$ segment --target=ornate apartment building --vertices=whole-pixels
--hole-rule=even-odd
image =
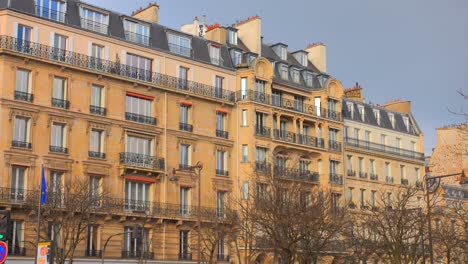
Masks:
[[[345,94],[342,106],[344,121],[344,153],[346,177],[346,199],[349,209],[365,209],[375,206],[383,199],[391,199],[396,188],[403,186],[414,186],[422,188],[425,171],[423,147],[423,135],[411,113],[411,106],[409,101],[394,100],[380,106],[365,103],[362,94],[362,88],[357,84],[354,88],[345,89]],[[421,192],[421,196],[417,198],[423,201],[424,196]]]

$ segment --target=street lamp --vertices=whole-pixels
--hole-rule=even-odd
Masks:
[[[173,182],[177,182],[179,179],[177,175],[176,177],[176,172],[179,171],[189,171],[190,173],[191,178],[193,179],[193,174],[191,173],[195,171],[196,176],[198,180],[198,190],[197,221],[198,238],[197,245],[198,249],[197,256],[197,264],[201,263],[201,171],[203,168],[203,166],[201,162],[197,162],[197,164],[192,166],[182,167],[178,169],[174,168],[173,168],[172,172],[172,176],[170,177],[169,181]]]
[[[430,210],[430,196],[428,195],[435,193],[439,187],[440,185],[440,179],[443,178],[457,176],[461,175],[462,180],[465,176],[463,170],[461,173],[457,173],[444,175],[432,176],[429,171],[424,177],[426,184],[426,190],[427,210],[428,232],[429,243],[430,263],[433,264],[434,262],[433,248],[432,235],[432,228]]]

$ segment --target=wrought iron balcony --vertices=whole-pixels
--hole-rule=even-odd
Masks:
[[[319,174],[316,172],[312,172],[308,170],[305,170],[293,168],[288,168],[283,166],[279,166],[275,165],[274,168],[274,172],[275,176],[289,180],[301,181],[310,182],[319,182]]]
[[[87,257],[96,257],[100,258],[102,255],[102,251],[100,250],[91,249],[87,249],[86,251],[85,249],[84,256]]]
[[[367,179],[368,175],[368,174],[362,171],[359,171],[359,178],[366,179]]]
[[[216,136],[219,137],[226,138],[227,140],[229,133],[227,131],[219,130],[217,128],[216,132]]]
[[[25,92],[19,91],[15,91],[15,95],[14,96],[15,100],[21,101],[32,102],[33,102],[33,94]]]
[[[124,208],[126,211],[135,212],[146,212],[150,211],[151,207],[151,202],[149,201],[139,200],[125,199],[125,204]]]
[[[216,175],[225,176],[229,176],[229,174],[227,170],[224,170],[216,169]]]
[[[108,24],[99,23],[99,22],[93,20],[82,18],[81,19],[81,26],[82,28],[96,32],[107,35],[108,33]]]
[[[90,113],[100,115],[105,116],[107,112],[106,113],[106,108],[98,106],[90,105]]]
[[[271,136],[271,129],[269,127],[261,126],[256,126],[255,128],[255,132],[256,136],[266,137],[270,138]]]
[[[296,134],[292,132],[287,131],[278,129],[274,129],[274,139],[279,140],[285,142],[292,143],[296,143]]]
[[[355,177],[356,175],[356,171],[352,170],[349,170],[348,168],[347,172],[347,176],[351,177]]]
[[[70,102],[67,100],[56,98],[52,98],[51,102],[53,107],[57,107],[65,109],[69,109],[70,105]]]
[[[36,5],[36,15],[50,20],[57,21],[63,23],[65,23],[66,15],[66,13],[56,10],[48,8],[48,7]]]
[[[14,140],[12,142],[12,147],[21,148],[30,149],[32,148],[32,144],[29,142]]]
[[[183,122],[179,123],[179,130],[191,132],[193,132],[193,125],[186,123],[181,123]]]
[[[269,163],[262,161],[256,161],[255,166],[256,172],[263,173],[267,173],[271,172],[271,165]]]
[[[125,31],[125,36],[126,40],[143,45],[148,46],[149,44],[150,37],[145,35],[139,34],[135,32],[129,31]]]
[[[308,146],[320,148],[324,148],[324,141],[322,138],[318,138],[311,136],[300,134],[296,134],[296,141],[299,145],[300,144]]]
[[[183,56],[190,57],[192,56],[192,52],[191,48],[186,47],[178,45],[173,43],[169,43],[169,50],[172,52]]]
[[[389,183],[393,183],[394,182],[394,178],[390,176],[386,176],[386,182]]]
[[[409,185],[409,183],[408,179],[401,179],[401,184],[403,185],[407,185],[405,186]]]
[[[341,142],[336,141],[332,140],[329,140],[329,148],[331,151],[340,152],[341,152]]]
[[[153,260],[154,258],[154,253],[152,252],[144,252],[146,251],[141,252],[138,248],[138,250],[132,251],[122,251],[122,258],[126,259],[129,258],[139,258],[148,260]]]
[[[2,201],[3,200],[8,201],[16,203],[20,203],[24,202],[26,193],[26,191],[25,189],[17,188],[3,188],[1,194]]]
[[[148,169],[155,170],[164,170],[165,167],[163,158],[158,158],[153,156],[135,153],[126,152],[122,152],[119,156],[120,162],[122,164],[128,165],[129,166]]]
[[[180,252],[179,255],[179,260],[192,260],[192,253],[184,252]]]
[[[88,151],[88,156],[92,158],[106,159],[104,158],[106,158],[106,154],[101,152],[92,151]]]
[[[370,180],[372,180],[377,181],[378,179],[378,175],[373,173],[371,173],[370,176]]]
[[[205,97],[219,99],[226,101],[232,102],[236,101],[235,93],[224,89],[216,88],[212,85],[204,84],[155,72],[153,72],[123,64],[86,55],[66,50],[62,50],[49,46],[37,43],[27,41],[4,35],[0,37],[0,49],[3,49],[28,55],[37,58],[54,61],[97,72],[140,81],[148,82],[152,85],[162,86],[168,88],[176,90],[180,89],[180,84],[185,83],[184,89],[186,93],[194,94]]]
[[[49,150],[50,152],[61,153],[67,154],[68,152],[68,148],[60,146],[51,146],[53,145],[49,146]]]
[[[357,139],[348,137],[345,137],[345,144],[348,146],[364,149],[377,152],[389,154],[402,157],[423,161],[424,159],[424,153],[417,152],[403,149],[385,145]]]
[[[343,176],[338,174],[330,173],[330,183],[339,184],[339,185],[343,185]]]
[[[125,116],[126,120],[152,125],[156,125],[156,118],[148,116],[138,114],[127,112],[126,112]]]

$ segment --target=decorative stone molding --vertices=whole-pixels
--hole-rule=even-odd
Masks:
[[[86,131],[88,135],[92,128],[97,129],[105,131],[106,138],[110,136],[111,127],[111,123],[109,122],[101,122],[93,120],[88,120],[87,130]]]
[[[22,108],[10,107],[9,116],[9,121],[11,122],[14,117],[17,116],[29,117],[32,121],[32,124],[35,126],[37,124],[38,114],[39,110],[30,108]]]
[[[109,176],[110,174],[110,169],[113,167],[109,164],[95,162],[83,161],[83,173],[88,175]]]
[[[51,169],[65,171],[70,171],[72,170],[73,160],[64,158],[59,158],[61,159],[49,157],[44,157],[44,167],[48,169]]]
[[[35,166],[35,162],[38,156],[37,155],[21,153],[18,153],[10,151],[5,151],[4,157],[5,159],[5,167],[8,167],[12,165],[19,165],[27,167],[34,168]]]
[[[47,123],[47,127],[49,128],[52,124],[54,122],[66,124],[66,125],[70,132],[71,130],[72,132],[73,122],[73,118],[71,117],[59,115],[49,114],[48,122]]]

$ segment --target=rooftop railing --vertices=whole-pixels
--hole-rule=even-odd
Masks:
[[[74,52],[59,49],[49,46],[37,43],[22,40],[9,36],[0,36],[0,49],[3,49],[28,55],[37,58],[54,61],[81,68],[125,78],[147,82],[156,85],[176,90],[183,90],[187,93],[231,102],[235,102],[235,93],[224,89],[216,88],[214,86],[187,80],[155,72],[148,71],[116,62],[101,59]],[[184,89],[180,89],[180,82],[186,85]]]
[[[424,153],[417,152],[385,145],[357,139],[348,137],[345,137],[345,144],[348,146],[355,147],[368,150],[373,151],[389,154],[402,157],[409,158],[422,161],[425,160]]]

